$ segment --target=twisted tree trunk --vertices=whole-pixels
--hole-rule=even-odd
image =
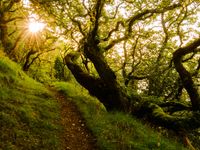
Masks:
[[[192,105],[193,110],[195,111],[200,110],[200,96],[196,87],[192,79],[192,75],[186,69],[183,65],[182,63],[183,57],[184,56],[190,53],[194,52],[198,50],[198,51],[200,50],[196,48],[199,46],[200,46],[200,39],[197,40],[185,47],[181,48],[180,48],[173,53],[173,61],[176,69],[179,74],[180,77],[182,81],[183,85],[187,92],[190,98]]]
[[[105,75],[107,79],[103,78],[96,78],[90,75],[83,70],[80,66],[76,64],[77,55],[80,55],[78,54],[68,54],[65,58],[65,62],[68,67],[71,71],[74,76],[78,82],[90,92],[90,94],[96,96],[105,106],[107,110],[119,110],[126,111],[127,108],[129,108],[125,105],[128,99],[127,96],[123,90],[118,84],[112,76],[109,78],[106,76],[107,70],[105,70]],[[98,60],[97,61],[97,62],[101,62],[102,59]],[[99,66],[103,67],[104,69],[103,63]],[[97,58],[95,56],[94,58],[98,59],[99,55]],[[106,64],[105,61],[104,64]]]
[[[166,103],[157,101],[147,100],[141,99],[143,98],[134,97],[129,101],[123,101],[125,98],[128,99],[128,97],[121,87],[115,85],[111,86],[111,83],[107,84],[105,81],[100,78],[96,78],[91,76],[82,69],[76,62],[77,56],[78,54],[68,54],[65,58],[65,62],[68,67],[78,82],[90,92],[90,94],[96,96],[104,105],[108,111],[115,110],[127,112],[128,111],[133,115],[141,118],[144,117],[148,118],[151,121],[159,125],[176,131],[185,129],[183,130],[195,129],[200,127],[200,113],[196,112],[189,116],[183,117],[174,116],[169,114],[177,111],[186,110],[191,111],[189,106],[174,102]],[[168,108],[168,113],[166,113],[162,108]],[[140,103],[136,105],[136,101]]]
[[[104,57],[103,52],[106,49],[101,49],[98,44],[99,44],[98,33],[98,23],[100,16],[101,11],[105,0],[97,0],[96,6],[94,12],[95,15],[93,23],[88,34],[83,33],[84,37],[82,43],[83,44],[80,50],[93,64],[99,76],[98,78],[93,77],[84,71],[76,62],[77,54],[69,54],[65,56],[65,62],[68,67],[78,82],[84,87],[93,95],[95,96],[103,103],[107,110],[116,110],[120,111],[129,112],[134,115],[141,116],[146,116],[152,120],[156,123],[167,128],[173,129],[175,130],[180,129],[194,129],[200,127],[200,113],[195,112],[190,116],[185,117],[181,117],[173,116],[163,111],[162,106],[160,106],[154,102],[136,97],[132,97],[131,100],[126,91],[117,81],[115,74],[108,64]],[[192,104],[194,110],[199,110],[199,97],[192,80],[190,74],[185,69],[182,64],[182,56],[188,54],[188,49],[195,48],[200,44],[200,40],[189,47],[180,49],[175,52],[173,58],[176,68],[179,73],[181,78],[184,83],[184,86],[188,92],[191,98]],[[190,108],[178,104],[178,109],[174,109],[177,105],[173,106],[170,103],[169,107],[174,107],[171,111],[177,110],[177,111],[186,109]],[[191,126],[191,121],[193,123]],[[135,103],[138,102],[139,104]]]
[[[200,44],[200,40],[197,40],[188,46],[183,48],[178,49],[173,55],[173,59],[177,72],[178,72],[183,83],[184,88],[186,89],[191,99],[192,105],[192,109],[195,110],[191,115],[183,117],[181,116],[176,116],[170,115],[177,111],[185,110],[190,111],[190,107],[181,104],[175,103],[171,103],[165,104],[154,101],[154,102],[147,100],[142,99],[142,101],[136,97],[130,100],[125,90],[121,87],[117,81],[114,73],[104,58],[98,46],[91,41],[84,44],[84,54],[91,60],[95,67],[99,75],[99,79],[91,76],[87,73],[77,64],[76,60],[79,54],[68,54],[65,58],[65,62],[68,67],[79,83],[84,87],[93,95],[97,97],[104,105],[108,111],[113,110],[118,110],[126,112],[130,112],[134,115],[141,117],[146,117],[155,123],[164,127],[175,130],[184,130],[195,129],[200,127],[200,113],[195,111],[200,109],[200,105],[199,95],[194,83],[190,74],[184,67],[182,63],[182,57],[187,54],[193,52]],[[167,114],[163,109],[163,107],[169,109]],[[135,103],[139,101],[139,105]]]

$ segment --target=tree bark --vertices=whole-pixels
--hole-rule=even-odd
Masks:
[[[123,102],[120,98],[122,97],[121,89],[115,85],[111,86],[111,85],[109,82],[108,84],[103,80],[100,78],[96,78],[92,76],[91,76],[87,73],[78,65],[75,62],[78,57],[79,54],[67,54],[69,55],[65,56],[65,62],[68,67],[71,71],[74,76],[79,83],[88,90],[90,94],[95,96],[103,103],[107,110],[125,110]]]
[[[25,71],[28,71],[32,63],[31,64],[30,59],[31,55],[33,55],[37,52],[33,50],[30,50],[26,56],[25,61],[25,62],[22,68],[24,72]]]
[[[98,78],[93,77],[87,73],[77,64],[76,59],[78,58],[77,55],[71,54],[71,53],[65,56],[65,62],[68,67],[78,82],[84,87],[93,95],[97,97],[104,105],[108,111],[113,110],[123,111],[126,112],[130,112],[134,115],[139,114],[139,115],[144,114],[150,118],[156,123],[165,127],[176,130],[184,128],[187,129],[192,129],[196,128],[200,126],[200,114],[194,111],[192,116],[184,118],[182,117],[176,117],[168,114],[164,112],[162,108],[158,105],[148,101],[144,102],[142,98],[135,97],[130,99],[126,91],[117,81],[115,74],[108,64],[103,54],[106,48],[102,49],[99,47],[98,28],[99,24],[99,20],[102,8],[104,1],[98,0],[96,3],[96,7],[94,7],[94,17],[91,18],[92,24],[90,30],[88,34],[84,34],[84,36],[81,47],[82,48],[78,50],[83,53],[86,58],[90,60],[93,64],[99,76]],[[179,58],[178,59],[175,53],[174,58],[177,67],[183,64]],[[138,18],[133,17],[130,22],[135,22],[133,21]],[[130,29],[131,29],[133,23],[129,23]],[[178,69],[177,71],[182,75],[183,73]],[[199,100],[193,98],[194,99],[191,100],[195,102]],[[184,78],[189,76],[184,74],[183,77]],[[183,107],[178,108],[183,110]],[[190,125],[192,121],[194,124]],[[159,12],[158,10],[153,13]],[[193,103],[193,107],[195,107]],[[138,106],[137,101],[139,104]]]
[[[129,101],[126,105],[126,109],[124,104],[121,103],[124,101],[116,101],[115,97],[116,98],[119,98],[119,93],[116,92],[122,92],[121,89],[115,90],[111,89],[101,78],[96,78],[92,76],[91,76],[82,69],[75,61],[78,58],[77,55],[72,54],[68,54],[65,58],[65,62],[68,67],[71,71],[74,76],[79,83],[88,90],[90,94],[96,96],[104,105],[108,111],[116,110],[125,112],[129,111],[131,114],[140,118],[144,118],[145,117],[152,122],[160,126],[177,131],[184,130],[188,130],[195,129],[200,127],[200,113],[198,112],[194,112],[189,116],[181,117],[183,116],[177,116],[169,115],[172,113],[183,110],[190,111],[190,107],[186,105],[179,103],[172,102],[166,103],[163,102],[159,104],[156,100],[157,104],[156,103],[146,99],[146,101],[140,97],[136,97],[132,98],[132,101]],[[166,108],[168,107],[169,114],[165,112],[164,111],[162,107]],[[136,105],[136,101],[140,103]],[[127,95],[123,95],[126,96],[127,98]]]
[[[0,16],[0,38],[2,45],[4,49],[4,53],[5,51],[8,55],[9,54],[11,46],[11,43],[9,41],[8,32],[8,28],[6,22],[6,13],[1,13]]]
[[[176,71],[178,72],[183,84],[183,85],[187,92],[190,98],[192,105],[193,110],[196,111],[200,110],[200,97],[197,88],[196,88],[194,83],[192,79],[192,75],[186,69],[183,65],[182,61],[184,56],[195,51],[195,50],[200,44],[200,38],[189,45],[185,47],[177,49],[173,54],[173,60],[175,67]]]
[[[170,115],[164,112],[162,108],[158,105],[149,101],[145,101],[144,103],[140,104],[140,106],[135,114],[136,115],[140,117],[145,117],[152,122],[163,127],[174,130],[174,131],[191,130],[196,129],[200,127],[200,113],[198,112],[194,112],[190,115],[184,116],[176,116]]]

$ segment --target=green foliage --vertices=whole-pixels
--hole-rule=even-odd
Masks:
[[[56,80],[55,79],[53,76],[54,72],[53,71],[53,63],[51,62],[48,63],[44,62],[40,62],[36,61],[30,68],[27,73],[28,75],[37,81],[43,83],[47,84],[51,82],[52,80]]]
[[[159,1],[155,0],[129,1],[85,1],[74,0],[73,3],[66,0],[39,0],[41,1],[30,0],[32,3],[29,8],[21,9],[21,2],[14,5],[13,0],[4,0],[0,2],[2,7],[0,11],[4,13],[6,9],[8,13],[5,18],[0,13],[0,18],[1,22],[8,22],[3,25],[5,33],[0,43],[5,48],[5,52],[9,52],[15,43],[17,47],[10,57],[18,61],[23,62],[28,49],[37,49],[38,58],[30,68],[29,74],[35,79],[43,83],[53,82],[52,81],[54,75],[53,64],[56,72],[55,77],[60,80],[65,79],[65,70],[60,60],[56,59],[54,66],[54,57],[58,55],[55,53],[44,55],[39,57],[39,55],[52,49],[59,49],[60,53],[64,54],[65,48],[60,43],[69,45],[70,48],[74,50],[83,51],[84,46],[91,45],[87,41],[91,31],[97,27],[98,31],[93,40],[94,44],[104,53],[105,59],[109,65],[117,73],[117,79],[126,80],[126,75],[135,76],[147,76],[145,82],[148,86],[143,90],[150,95],[159,96],[166,96],[175,95],[180,86],[176,81],[179,75],[171,68],[172,53],[178,48],[182,46],[192,38],[198,37],[199,31],[197,31],[196,26],[198,19],[199,9],[196,1],[180,1],[182,6],[167,10],[165,8],[177,3],[175,1],[165,0]],[[27,139],[23,142],[31,145],[25,149],[35,148],[46,149],[42,147],[32,146],[29,140],[35,141],[34,130],[39,125],[44,125],[44,129],[48,132],[54,125],[50,123],[51,117],[56,118],[57,104],[53,102],[49,94],[42,85],[29,78],[21,71],[17,65],[5,58],[0,60],[0,102],[2,123],[11,127],[10,132],[5,129],[5,137],[3,133],[1,138],[7,138],[12,141],[17,138]],[[116,146],[120,149],[152,149],[161,148],[162,144],[156,147],[157,141],[151,142],[145,146],[146,140],[142,143],[140,143],[144,138],[137,142],[139,146],[135,145],[137,140],[132,133],[129,138],[129,125],[125,136],[124,130],[117,129],[121,119],[123,124],[130,123],[132,125],[130,117],[123,114],[114,113],[110,114],[106,113],[105,108],[96,100],[87,95],[84,90],[69,83],[65,84],[57,83],[55,85],[62,91],[69,96],[75,99],[81,110],[85,115],[91,127],[95,124],[98,129],[94,129],[94,133],[99,134],[99,142],[108,149],[117,149]],[[26,18],[30,18],[29,14],[35,14],[47,24],[49,32],[45,32],[35,35],[25,32],[27,23],[23,18],[14,19],[14,21],[8,21],[20,16]],[[187,69],[195,72],[195,70],[189,68],[196,68],[198,57],[193,57],[194,61],[185,63]],[[3,141],[5,149],[18,149],[20,145]],[[132,81],[131,91],[135,87],[134,91],[140,91],[139,82]],[[96,2],[104,3],[102,9],[97,10]],[[90,62],[89,70],[94,70],[94,65]],[[94,71],[94,74],[101,77],[96,71]],[[111,129],[113,129],[111,136],[109,136]],[[104,49],[110,47],[105,53]],[[17,131],[22,128],[27,130]],[[150,13],[145,14],[146,9]],[[59,38],[60,42],[54,42]],[[116,123],[116,127],[111,125]],[[120,139],[125,139],[122,143]],[[47,147],[52,147],[46,143]],[[121,70],[124,72],[122,76]],[[105,139],[104,133],[107,135]],[[20,7],[19,11],[16,9]],[[127,119],[124,120],[122,116]],[[100,127],[105,126],[105,128]]]
[[[64,78],[64,65],[60,57],[57,57],[55,60],[54,66],[55,72],[55,78],[59,80],[64,80],[65,76]]]
[[[75,102],[82,113],[87,122],[88,127],[89,127],[97,138],[97,142],[99,147],[104,150],[130,150],[134,149],[139,150],[147,150],[151,149],[158,150],[164,149],[169,150],[175,150],[179,149],[181,150],[186,149],[175,141],[162,136],[161,133],[153,131],[152,129],[144,125],[139,121],[132,116],[119,112],[110,112],[110,113],[106,111],[104,106],[95,98],[90,96],[87,91],[75,83],[71,82],[72,83],[57,82],[52,85],[59,91],[63,93],[68,97],[71,97],[71,100]]]
[[[60,127],[58,124],[59,116],[58,105],[55,100],[53,100],[50,94],[42,84],[38,83],[32,79],[28,77],[25,73],[21,71],[19,66],[12,62],[7,58],[0,58],[0,149],[7,150],[25,149],[34,150],[38,149],[54,150],[59,149],[59,137]]]

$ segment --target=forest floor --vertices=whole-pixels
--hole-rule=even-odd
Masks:
[[[61,119],[60,119],[62,127],[62,132],[60,137],[61,139],[61,144],[62,150],[97,150],[96,138],[92,135],[91,131],[87,128],[85,121],[82,116],[75,104],[69,99],[71,98],[66,98],[63,94],[51,89],[51,92],[52,90],[54,94],[56,99],[60,105],[60,107]]]

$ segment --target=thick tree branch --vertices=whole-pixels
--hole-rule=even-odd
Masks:
[[[191,115],[187,116],[176,116],[170,115],[164,112],[164,110],[158,105],[148,101],[147,101],[145,102],[144,102],[135,114],[140,117],[144,117],[144,116],[148,117],[152,121],[158,125],[162,126],[169,129],[173,129],[174,131],[191,130],[196,129],[200,127],[200,113],[198,112],[193,112]]]
[[[184,56],[190,53],[194,52],[197,47],[200,46],[200,39],[197,39],[197,40],[193,42],[187,46],[186,46],[182,48],[177,49],[173,54],[173,61],[176,69],[179,74],[182,81],[183,85],[190,97],[193,109],[194,110],[200,110],[200,97],[198,91],[193,82],[191,74],[186,70],[182,63],[183,56]]]
[[[84,37],[85,35],[85,34],[82,28],[81,22],[77,20],[74,18],[70,18],[72,22],[76,24],[78,27],[80,32]]]
[[[104,49],[104,51],[107,51],[117,44],[123,41],[128,39],[127,35],[126,37],[125,35],[124,37],[117,39],[114,40],[109,43],[109,45],[107,45]]]
[[[176,4],[172,5],[165,7],[161,9],[153,9],[149,10],[147,9],[133,16],[129,19],[127,20],[128,26],[128,34],[129,36],[132,32],[132,27],[135,22],[139,20],[143,20],[146,15],[148,15],[152,16],[152,14],[161,13],[163,13],[167,11],[172,10],[181,6],[180,4]]]
[[[100,78],[96,78],[90,75],[84,71],[82,69],[79,65],[76,64],[76,60],[79,56],[79,54],[72,54],[72,53],[65,56],[65,62],[67,66],[71,71],[74,76],[78,82],[90,92],[90,94],[91,94],[97,97],[104,105],[108,110],[112,110],[115,109],[120,110],[124,110],[122,102],[119,97],[118,92],[115,88],[108,86],[108,84],[101,79]]]
[[[20,19],[18,20],[22,19],[21,20],[25,18],[23,17],[15,17],[11,18],[7,20],[6,20],[2,23],[7,23]]]
[[[93,28],[91,34],[92,38],[94,38],[95,40],[96,37],[99,25],[99,20],[101,16],[103,5],[104,7],[105,0],[97,0],[95,7],[94,14],[95,19],[94,17],[95,20],[94,21]]]
[[[192,109],[192,107],[188,105],[184,104],[180,102],[172,101],[168,101],[170,102],[163,102],[159,104],[158,105],[163,108],[163,107],[166,108],[167,108],[167,112],[171,113],[171,114],[178,111],[186,110],[189,111],[187,110],[191,111]]]
[[[122,25],[124,28],[124,22],[122,21],[118,21],[114,29],[111,30],[108,34],[106,38],[102,39],[104,41],[108,41],[112,34],[113,33],[119,30],[120,25]]]

